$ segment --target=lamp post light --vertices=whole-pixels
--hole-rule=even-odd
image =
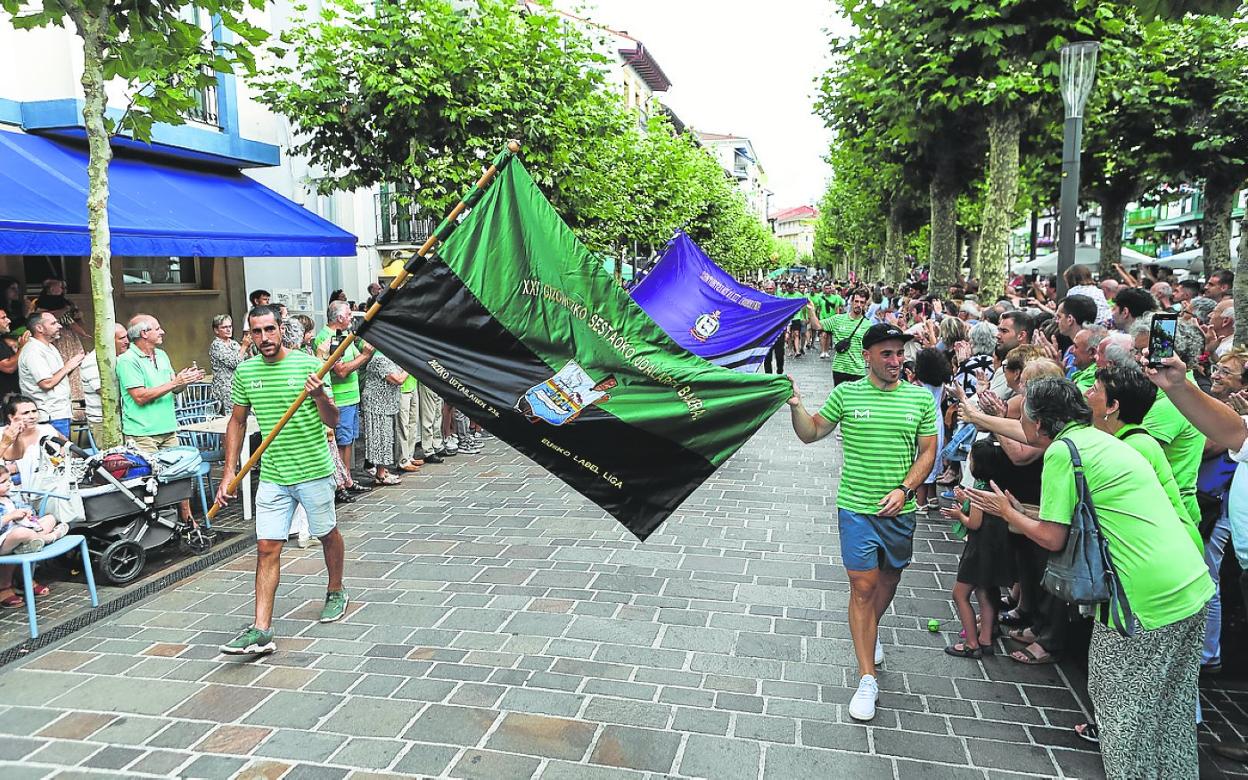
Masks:
[[[1060,51],[1060,86],[1065,112],[1060,201],[1057,290],[1060,297],[1068,292],[1064,273],[1074,265],[1076,227],[1079,196],[1083,111],[1094,82],[1099,43],[1086,41],[1065,45]]]

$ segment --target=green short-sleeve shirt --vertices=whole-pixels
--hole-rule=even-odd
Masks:
[[[864,317],[855,319],[849,313],[842,313],[821,321],[821,327],[830,333],[832,344],[847,338],[851,338],[849,349],[842,353],[834,351],[832,366],[833,371],[858,376],[865,376],[865,365],[863,354],[862,339],[871,323]]]
[[[1187,420],[1164,393],[1159,392],[1154,404],[1142,422],[1143,427],[1159,442],[1170,464],[1181,495],[1186,499],[1195,496],[1197,479],[1202,460],[1206,437]]]
[[[1075,383],[1081,390],[1086,390],[1095,385],[1097,367],[1095,362],[1081,369],[1077,370],[1071,377],[1071,381]]]
[[[837,497],[837,507],[874,516],[879,510],[879,502],[902,482],[918,456],[918,436],[936,436],[937,413],[933,397],[929,391],[908,383],[901,383],[886,392],[865,379],[836,385],[819,414],[834,425],[839,424],[843,432],[844,462]],[[906,502],[902,512],[915,511],[915,501]]]
[[[339,407],[360,404],[359,372],[355,371],[342,378],[330,373],[331,383],[334,394],[335,401]],[[324,342],[339,335],[337,331],[325,326],[318,333],[313,344],[318,350]],[[353,360],[360,355],[354,340],[345,351],[341,359],[345,362]]]
[[[814,304],[815,302],[817,319],[821,322],[836,315],[838,309],[844,305],[843,299],[838,295],[834,293],[830,294],[821,294],[812,297]]]
[[[118,356],[116,364],[116,373],[121,391],[123,433],[128,436],[151,436],[171,433],[177,430],[174,393],[170,392],[144,405],[140,405],[130,394],[129,388],[154,388],[169,382],[175,377],[168,355],[162,349],[156,349],[152,357],[148,357],[135,346]]]
[[[1186,504],[1180,494],[1171,467],[1159,443],[1141,425],[1124,425],[1115,435],[1146,459],[1152,467],[1169,500],[1197,547],[1203,554],[1204,544],[1199,529],[1199,517],[1192,517]]]
[[[319,360],[301,351],[289,351],[285,357],[276,363],[267,363],[260,357],[249,358],[237,367],[233,381],[233,404],[252,407],[261,431],[265,433],[271,431],[305,385],[308,375],[317,371],[321,364]],[[313,399],[309,398],[299,408],[278,434],[264,454],[261,465],[260,480],[280,485],[291,485],[325,477],[334,473],[334,463],[328,447],[325,427],[322,423]],[[326,389],[332,394],[332,386]]]
[[[1146,630],[1167,626],[1197,613],[1213,594],[1214,587],[1201,553],[1193,546],[1184,523],[1171,504],[1148,461],[1128,444],[1093,427],[1074,425],[1061,432],[1059,439],[1069,438],[1078,449],[1097,518],[1130,605]],[[1046,449],[1043,460],[1040,519],[1068,526],[1077,500],[1070,452],[1066,445],[1059,440]]]

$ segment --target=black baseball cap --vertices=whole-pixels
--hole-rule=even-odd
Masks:
[[[880,342],[891,340],[899,340],[906,343],[915,337],[906,333],[895,325],[880,323],[871,326],[864,335],[862,341],[862,348],[866,349]]]

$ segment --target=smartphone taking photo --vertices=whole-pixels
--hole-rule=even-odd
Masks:
[[[1150,366],[1159,366],[1164,359],[1175,356],[1174,344],[1177,331],[1177,313],[1158,312],[1153,315],[1149,338],[1149,355],[1148,360]]]

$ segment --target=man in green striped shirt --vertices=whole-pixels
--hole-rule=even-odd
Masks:
[[[866,373],[863,355],[862,340],[870,324],[865,315],[869,302],[868,293],[861,288],[850,293],[849,312],[837,314],[820,321],[821,328],[827,332],[834,351],[832,367],[834,384],[852,382],[862,378]]]
[[[914,338],[893,325],[876,324],[863,335],[863,358],[868,370],[865,379],[836,385],[823,408],[815,416],[808,413],[795,386],[790,402],[793,427],[799,439],[808,444],[829,435],[839,424],[844,433],[844,462],[837,496],[838,520],[843,562],[850,578],[849,624],[859,668],[860,682],[848,710],[853,719],[872,720],[879,692],[875,677],[876,665],[883,663],[883,649],[878,637],[878,623],[894,597],[902,570],[911,562],[915,524],[915,490],[931,471],[936,455],[937,413],[932,395],[921,387],[900,381],[905,343]]]
[[[224,471],[216,499],[223,507],[233,496],[228,490],[237,470],[248,414],[254,410],[260,430],[272,431],[303,389],[314,403],[301,403],[264,452],[256,501],[257,566],[254,624],[220,648],[221,653],[239,655],[267,654],[276,650],[271,623],[275,596],[280,574],[280,553],[298,506],[306,512],[310,533],[321,541],[330,584],[319,622],[333,622],[344,617],[349,598],[343,586],[344,542],[336,527],[334,466],[325,431],[339,422],[339,412],[328,386],[316,375],[320,362],[304,352],[291,350],[283,345],[280,313],[274,307],[256,306],[248,315],[249,333],[260,354],[238,365],[233,378],[233,407],[224,442]]]

